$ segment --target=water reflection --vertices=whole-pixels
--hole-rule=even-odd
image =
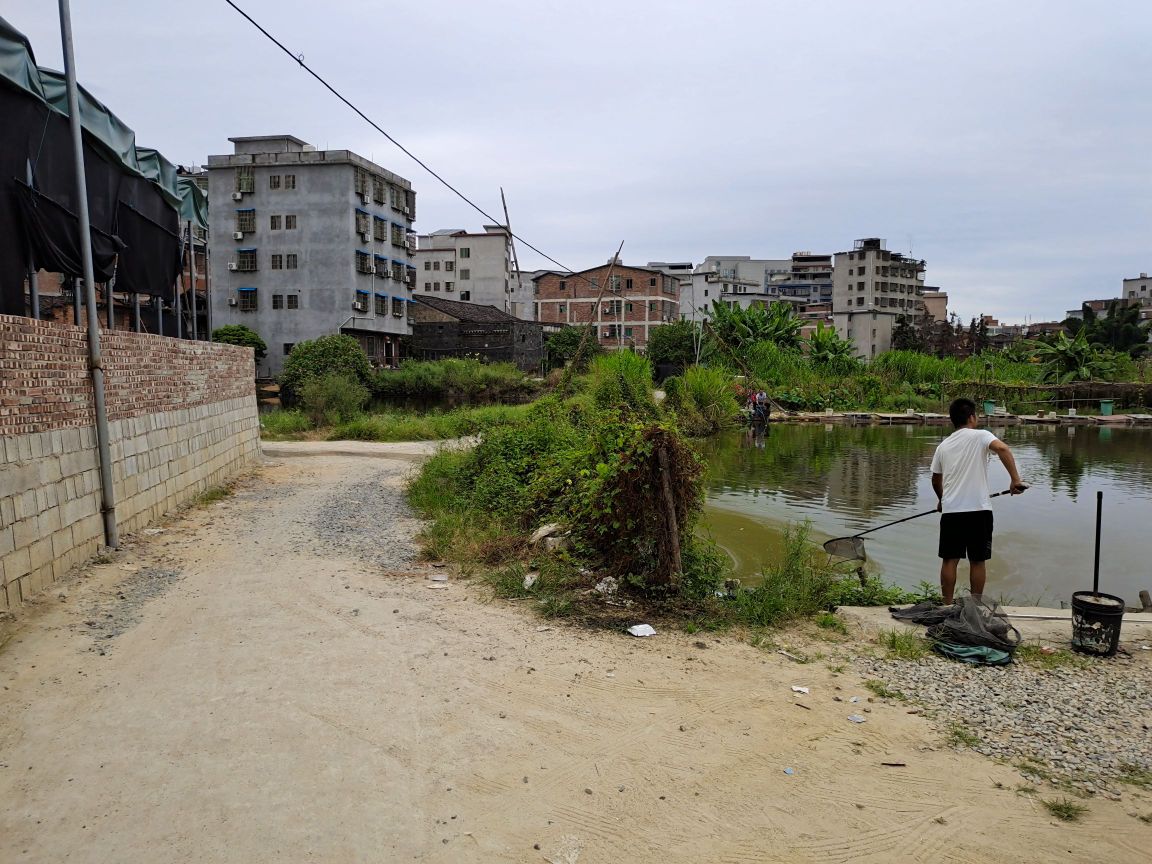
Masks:
[[[1018,426],[992,429],[1014,448],[1022,477],[1034,487],[1024,497],[996,501],[996,549],[989,568],[992,590],[1019,602],[1043,600],[1053,606],[1091,580],[1095,490],[1105,490],[1104,539],[1101,570],[1103,588],[1135,602],[1138,589],[1152,586],[1152,430],[1127,428]],[[928,469],[934,447],[950,431],[947,427],[827,425],[773,426],[765,437],[739,431],[710,439],[703,445],[709,464],[709,523],[731,543],[770,548],[770,535],[789,521],[811,520],[816,534],[830,536],[849,534],[935,506]],[[891,580],[907,585],[934,578],[939,564],[935,558],[936,516],[931,516],[878,532],[868,543],[869,555]],[[742,521],[738,538],[720,528],[727,512],[754,518]],[[995,460],[988,471],[993,487],[1007,486],[1007,474]],[[754,570],[760,561],[748,549],[736,549],[735,556]],[[764,537],[756,538],[754,525],[765,527]]]

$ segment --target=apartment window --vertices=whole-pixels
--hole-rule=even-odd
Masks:
[[[355,311],[368,311],[369,307],[369,292],[362,290],[356,290],[354,305]]]
[[[402,226],[397,224],[392,224],[391,229],[391,244],[398,246],[406,246],[406,241],[405,232]]]
[[[857,290],[859,291],[863,291],[865,286],[865,282],[858,282],[857,285]]]
[[[470,280],[470,269],[465,268],[460,271],[460,279],[465,280]]]
[[[406,205],[406,197],[404,191],[397,187],[394,186],[390,188],[391,196],[391,207],[395,210],[402,210]]]
[[[383,178],[374,174],[372,177],[372,197],[375,202],[382,205],[386,203],[388,199],[387,192],[387,184]]]
[[[625,311],[628,312],[632,312],[633,310],[633,304],[630,302],[625,304]]]
[[[257,293],[255,288],[242,288],[238,290],[238,307],[239,311],[257,311]]]
[[[388,297],[378,294],[375,297],[375,315],[386,315],[388,311]]]
[[[243,193],[253,193],[255,189],[254,166],[237,166],[235,176],[235,191]]]
[[[282,225],[282,215],[270,215],[270,230],[280,230]]]
[[[454,282],[449,281],[444,283],[444,289],[446,292],[450,292],[454,291]]]
[[[272,294],[272,308],[275,310],[283,309],[284,305],[284,296],[280,294]]]
[[[633,327],[624,327],[624,336],[627,338],[631,338],[633,335]]]
[[[424,284],[424,290],[427,291],[431,291],[431,287],[432,283],[426,281]]]
[[[567,288],[567,281],[563,280],[562,279],[559,283],[559,290],[563,291],[568,289]]]
[[[283,254],[271,254],[271,269],[275,270],[279,270],[283,269]],[[274,309],[276,307],[274,302]]]
[[[567,308],[567,304],[562,303],[558,305],[558,310],[560,314],[566,314]]]
[[[460,258],[470,258],[470,247],[463,247],[459,249],[458,254]]]
[[[425,260],[424,263],[424,268],[422,268],[426,271],[430,271],[431,269],[431,261],[429,260]]]
[[[862,276],[866,274],[866,267],[862,266],[857,269],[857,274]]]
[[[604,314],[617,316],[621,314],[622,308],[622,301],[618,300],[614,300],[604,304]]]
[[[298,268],[298,257],[297,253],[287,253],[285,256],[285,269],[293,270]]]
[[[258,270],[257,257],[257,249],[239,249],[237,255],[237,270],[244,272],[252,272]]]
[[[391,268],[391,274],[393,279],[397,281],[403,281],[405,276],[403,262],[393,260]]]
[[[361,210],[355,210],[355,229],[356,233],[364,235],[371,233],[371,217],[369,213]]]
[[[286,190],[294,190],[296,187],[296,176],[293,174],[285,174],[283,178],[283,188]]]
[[[649,301],[648,306],[648,311],[651,312],[657,311],[658,301]]]
[[[297,227],[297,217],[293,214],[284,215],[284,226],[285,230],[295,230]]]
[[[440,264],[441,262],[437,260],[433,262],[433,270],[438,271],[440,270]]]
[[[389,223],[385,220],[379,217],[373,217],[373,237],[375,241],[386,242],[388,239],[388,227]]]
[[[619,291],[621,286],[621,277],[617,275],[613,275],[610,279],[610,290],[615,291]]]
[[[433,285],[433,291],[438,292],[441,290],[441,283],[439,282],[434,282]]]
[[[269,176],[269,190],[279,190],[281,187],[281,175],[274,174]]]
[[[283,343],[283,353],[286,357],[290,354],[294,346],[294,343]]]
[[[864,304],[864,298],[858,296],[856,299],[856,305],[859,306],[863,306]]]
[[[370,177],[369,172],[357,166],[354,170],[354,192],[364,198],[368,197],[370,191],[369,187],[370,181]]]
[[[465,301],[466,302],[470,300],[470,291],[462,291],[459,296],[461,301]]]
[[[444,270],[450,272],[455,271],[455,262],[451,260],[444,261]]]
[[[360,273],[370,273],[372,269],[371,257],[366,251],[356,250],[355,257],[356,270]]]
[[[375,266],[375,274],[377,278],[382,279],[388,278],[390,274],[390,269],[388,259],[382,256],[374,256]]]
[[[392,298],[392,313],[394,317],[403,317],[404,311],[404,300],[401,298]]]
[[[628,277],[625,281],[625,290],[633,290],[633,279]]]
[[[252,233],[256,230],[255,221],[255,209],[244,209],[242,210],[236,210],[236,232]]]
[[[299,295],[291,294],[293,295],[287,295],[287,308],[290,310],[295,310],[299,308]]]

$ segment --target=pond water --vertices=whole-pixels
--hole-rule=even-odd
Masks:
[[[1057,607],[1071,600],[1072,591],[1092,588],[1096,491],[1104,491],[1100,590],[1121,596],[1131,605],[1139,605],[1138,590],[1152,588],[1152,429],[1085,426],[1048,426],[988,427],[1013,448],[1023,481],[1032,486],[1024,495],[994,499],[995,527],[993,557],[988,566],[988,594],[1013,603]],[[738,577],[753,582],[761,566],[779,551],[783,529],[790,523],[810,521],[814,541],[854,534],[882,523],[934,508],[936,500],[930,484],[930,462],[935,447],[951,430],[951,426],[850,426],[834,424],[777,425],[759,440],[742,429],[708,439],[702,446],[709,465],[709,494],[703,528],[734,558]],[[935,514],[876,532],[866,538],[870,566],[888,581],[907,587],[938,581],[937,518]],[[993,492],[1008,487],[1007,473],[995,457],[988,468]],[[959,586],[967,586],[967,564],[961,563]]]

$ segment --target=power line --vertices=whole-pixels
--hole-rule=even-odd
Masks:
[[[304,62],[303,54],[294,54],[286,46],[232,0],[224,1],[250,23],[263,35],[287,55],[338,99],[445,187],[493,224],[500,225],[499,220],[492,216],[396,139],[333,86],[323,77]],[[582,276],[547,254],[517,234],[512,233],[509,226],[503,225],[510,236],[569,274],[592,284],[591,280]]]

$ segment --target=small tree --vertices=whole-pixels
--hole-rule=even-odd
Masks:
[[[561,366],[574,358],[583,338],[585,333],[589,333],[585,346],[583,359],[581,365],[586,366],[590,358],[603,351],[594,328],[590,325],[585,326],[567,326],[547,338],[546,343],[550,364],[554,366]]]
[[[650,328],[647,346],[647,356],[654,367],[660,364],[673,364],[684,369],[694,362],[696,354],[695,348],[698,337],[698,328],[694,323],[686,321],[678,321]]]
[[[211,335],[211,341],[221,343],[253,348],[257,360],[266,357],[266,345],[262,338],[253,330],[246,326],[237,324],[238,325],[225,325],[214,330]]]
[[[330,374],[341,375],[363,385],[369,379],[370,365],[367,357],[356,340],[349,335],[327,335],[316,339],[299,342],[292,349],[285,363],[280,379],[282,398],[293,399],[299,394],[304,383],[311,378]]]
[[[923,335],[912,325],[911,321],[907,315],[902,314],[897,316],[892,336],[892,348],[898,350],[906,350],[921,351],[925,350],[925,340]]]

